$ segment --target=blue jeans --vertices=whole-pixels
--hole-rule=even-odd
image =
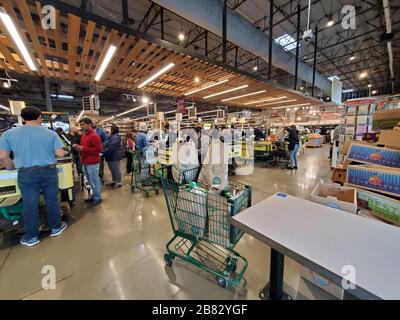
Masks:
[[[99,164],[92,164],[90,165],[84,165],[84,169],[85,175],[88,181],[92,188],[93,193],[92,196],[95,201],[100,200],[102,199],[101,194],[101,181],[99,175]]]
[[[293,150],[290,150],[290,159],[291,165],[292,167],[296,166],[297,168],[297,155],[299,148],[299,144],[295,144]]]
[[[117,161],[108,161],[108,166],[111,172],[112,178],[112,182],[115,183],[121,183],[121,175],[120,166],[120,162],[119,160]]]
[[[25,233],[24,238],[29,239],[38,236],[39,216],[39,202],[40,190],[43,193],[46,205],[47,213],[47,221],[48,227],[52,229],[61,226],[61,214],[58,196],[58,174],[56,166],[53,167],[36,167],[21,169],[18,172],[18,184],[21,191],[23,202],[23,212]]]

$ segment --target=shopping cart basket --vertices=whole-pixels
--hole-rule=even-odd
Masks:
[[[174,234],[173,238],[166,245],[167,252],[164,256],[165,263],[171,267],[175,256],[196,266],[216,276],[217,283],[224,288],[229,285],[236,286],[241,281],[248,265],[247,259],[233,249],[244,233],[230,224],[230,217],[251,206],[251,187],[229,180],[229,187],[238,192],[235,196],[228,198],[208,192],[193,186],[198,168],[182,171],[178,179],[172,180],[170,172],[174,166],[162,166],[159,174],[167,206],[171,224]]]
[[[144,196],[148,197],[150,192],[153,191],[157,194],[159,193],[160,183],[160,178],[156,175],[152,174],[150,169],[150,165],[146,164],[146,160],[143,155],[141,151],[132,151],[132,164],[131,187],[131,191],[134,192],[136,188],[144,192]],[[146,178],[141,178],[144,173],[146,174]]]

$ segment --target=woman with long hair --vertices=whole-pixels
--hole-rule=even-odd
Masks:
[[[120,161],[122,157],[121,154],[121,138],[119,134],[119,128],[114,123],[111,127],[111,134],[109,138],[104,142],[103,147],[103,153],[106,161],[111,172],[112,178],[112,182],[107,184],[114,188],[118,188],[122,186],[122,181],[120,167]]]

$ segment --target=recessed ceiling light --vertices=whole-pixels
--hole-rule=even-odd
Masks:
[[[178,35],[178,39],[181,41],[183,41],[185,39],[185,35],[183,31],[181,31]]]
[[[200,78],[199,77],[195,77],[194,80],[194,82],[198,83],[199,81],[200,83]]]
[[[235,91],[243,89],[248,87],[247,83],[246,85],[244,85],[234,88],[220,92],[214,94],[208,95],[210,96],[203,97],[203,99],[207,99],[213,97],[224,94]]]
[[[260,94],[266,92],[266,90],[263,90],[255,92],[242,95],[229,98],[221,100],[221,102],[222,102],[238,99],[249,96]]]
[[[185,96],[189,96],[190,95],[207,89],[210,88],[214,87],[221,84],[225,83],[229,81],[230,80],[227,79],[219,81],[216,83],[214,83],[210,85],[197,89],[194,90],[184,94]]]
[[[326,25],[328,27],[330,27],[334,25],[335,23],[335,21],[332,16],[329,16],[328,19],[329,19]]]
[[[257,71],[258,70],[258,66],[257,65],[253,67],[253,71]]]
[[[360,77],[360,79],[366,78],[368,74],[366,73],[368,72],[362,72],[359,77]]]
[[[377,94],[377,90],[373,90],[372,93],[373,94]]]
[[[368,84],[368,88],[371,88],[372,86],[372,84]]]
[[[355,60],[355,56],[351,56],[350,58],[350,62],[351,61]]]

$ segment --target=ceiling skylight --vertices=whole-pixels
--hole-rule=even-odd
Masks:
[[[296,40],[288,34],[285,34],[273,40],[277,43],[282,46],[285,51],[290,51],[296,48],[297,44]]]

